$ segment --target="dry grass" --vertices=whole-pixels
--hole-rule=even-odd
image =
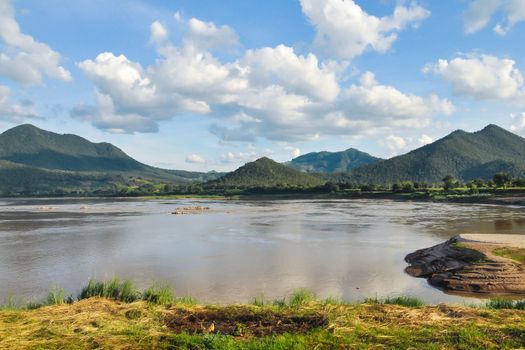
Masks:
[[[330,349],[337,348],[360,349],[376,348],[381,349],[481,349],[520,348],[525,347],[525,312],[517,310],[494,310],[478,308],[443,306],[426,306],[414,308],[395,305],[373,304],[361,304],[351,305],[310,301],[294,307],[270,305],[264,306],[245,305],[224,307],[177,304],[170,306],[155,305],[142,301],[129,304],[100,298],[93,298],[66,305],[49,306],[34,310],[0,311],[0,349],[81,349],[92,348],[115,349],[243,349]],[[198,321],[207,322],[195,333]],[[294,321],[301,325],[297,333],[293,327]],[[312,327],[304,326],[313,319]],[[282,334],[282,329],[293,334]],[[183,317],[191,322],[182,322]]]

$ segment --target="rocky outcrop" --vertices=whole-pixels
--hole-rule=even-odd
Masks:
[[[427,278],[430,284],[449,292],[457,293],[497,295],[516,294],[525,294],[525,272],[523,264],[517,262],[510,259],[496,256],[492,253],[494,249],[502,247],[500,244],[470,241],[457,236],[443,243],[433,247],[419,250],[406,256],[405,259],[409,265],[405,271],[415,277]]]

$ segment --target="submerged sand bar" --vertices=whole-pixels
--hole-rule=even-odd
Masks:
[[[525,235],[511,234],[462,234],[442,243],[432,247],[419,250],[406,256],[405,259],[409,264],[405,271],[415,277],[427,278],[430,284],[447,292],[466,294],[483,294],[488,296],[499,295],[525,295]]]
[[[495,244],[512,247],[523,248],[525,249],[525,235],[513,234],[475,234],[472,233],[468,234],[462,234],[458,236],[467,241],[471,241],[475,242]]]

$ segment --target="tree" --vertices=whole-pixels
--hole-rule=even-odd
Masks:
[[[507,185],[512,183],[512,177],[510,174],[502,172],[501,172],[494,175],[493,180],[497,187],[506,187]]]
[[[446,175],[442,180],[444,184],[444,190],[448,191],[449,190],[453,187],[454,183],[454,177],[451,175]]]
[[[485,184],[483,180],[481,179],[477,179],[473,180],[473,182],[478,188],[482,188]]]

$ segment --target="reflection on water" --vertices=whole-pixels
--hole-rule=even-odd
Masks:
[[[415,295],[431,303],[461,301],[460,297],[446,295],[428,286],[425,281],[404,274],[404,255],[417,249],[430,246],[461,232],[525,233],[524,209],[500,206],[398,202],[388,201],[275,201],[255,202],[164,200],[43,199],[39,200],[0,200],[0,300],[10,295],[32,298],[42,297],[51,285],[57,284],[75,293],[90,277],[105,278],[116,276],[134,279],[141,288],[155,280],[170,281],[179,295],[190,294],[203,301],[214,302],[245,302],[256,296],[281,297],[298,288],[309,288],[321,296],[334,296],[353,301],[367,297],[395,295]],[[177,206],[203,205],[211,207],[211,211],[198,215],[170,215]]]

